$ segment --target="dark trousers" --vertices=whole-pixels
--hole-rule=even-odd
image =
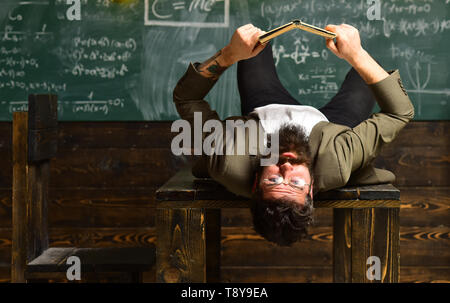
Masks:
[[[274,104],[301,105],[285,88],[279,80],[274,62],[271,45],[267,45],[263,51],[255,57],[245,60],[239,62],[237,71],[238,85],[241,101],[241,111],[243,115],[247,115],[258,107]],[[327,118],[330,122],[347,126],[354,127],[368,118],[371,114],[376,101],[371,91],[365,82],[355,70],[351,68],[337,93],[326,105],[319,109]]]

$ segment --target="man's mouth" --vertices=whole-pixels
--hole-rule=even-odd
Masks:
[[[297,157],[297,155],[291,152],[285,152],[281,154],[281,157],[296,159]]]

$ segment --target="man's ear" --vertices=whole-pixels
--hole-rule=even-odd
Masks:
[[[313,191],[314,179],[311,179],[310,192],[311,199],[313,200]]]

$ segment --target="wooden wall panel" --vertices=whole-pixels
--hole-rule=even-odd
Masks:
[[[236,283],[283,283],[331,283],[333,279],[333,268],[329,266],[294,267],[296,266],[280,267],[271,266],[263,267],[252,267],[248,266],[228,267],[222,267],[221,275],[222,281]],[[420,267],[400,266],[400,283],[450,283],[450,272],[449,267],[432,266]]]
[[[223,266],[221,272],[221,277],[223,282],[238,283],[331,283],[333,280],[333,270],[332,266],[268,266],[264,267],[260,266]]]
[[[309,238],[290,247],[279,247],[265,240],[253,231],[251,227],[223,227],[222,232],[222,266],[331,266],[332,227],[325,227],[311,228]],[[70,246],[85,247],[116,247],[145,246],[155,242],[156,237],[154,228],[50,228],[50,246],[66,247]],[[432,227],[428,228],[414,227],[401,227],[400,231],[401,251],[401,266],[447,266],[450,261],[450,230],[446,227]],[[4,258],[10,255],[11,239],[11,229],[2,228],[0,232],[0,257]],[[3,263],[9,263],[5,260],[1,259]]]
[[[171,140],[177,134],[170,132],[171,122],[132,122],[128,123],[124,122],[61,122],[59,125],[59,148],[62,150],[68,149],[69,150],[75,147],[81,147],[91,149],[126,148],[170,148]]]
[[[170,122],[153,123],[123,122],[111,123],[81,123],[61,122],[60,126],[58,146],[58,157],[52,164],[52,187],[80,187],[147,186],[152,182],[157,182],[169,177],[182,164],[189,161],[189,157],[175,157],[170,154],[170,141],[174,134],[170,132]],[[395,172],[398,186],[450,186],[448,175],[450,168],[449,142],[445,134],[449,134],[450,122],[414,122],[406,126],[396,141],[384,149],[380,157],[376,161],[377,166],[386,168]],[[0,188],[10,188],[12,171],[8,162],[11,157],[11,128],[10,123],[0,123],[0,158],[5,160],[0,163]]]
[[[50,213],[49,220],[50,226],[95,227],[143,227],[154,226],[154,192],[157,187],[149,188],[105,188],[101,189],[87,188],[51,189],[50,194]],[[400,220],[401,226],[418,227],[436,227],[448,224],[450,215],[450,187],[400,187],[402,200]],[[243,227],[252,226],[252,219],[249,209],[241,208],[222,209],[222,227]],[[9,228],[11,224],[11,191],[6,189],[0,189],[0,228]],[[332,209],[319,208],[314,211],[315,227],[326,227],[332,225]]]
[[[395,147],[390,147],[383,150],[382,155],[375,162],[375,167],[385,168],[392,171],[396,176],[395,184],[398,186],[449,186],[450,157],[447,147],[433,147],[429,146],[417,147],[405,147],[396,145]]]
[[[154,227],[154,191],[184,165],[192,161],[190,157],[174,157],[170,150],[171,139],[175,134],[170,133],[171,122],[61,122],[59,126],[57,159],[52,161],[50,188],[49,222],[52,246],[118,246],[145,245],[156,241]],[[411,122],[400,134],[396,141],[384,149],[376,161],[377,166],[387,168],[397,175],[396,185],[400,187],[402,203],[400,215],[401,231],[401,282],[413,282],[450,281],[449,229],[450,215],[450,184],[449,178],[450,164],[449,121]],[[228,209],[222,211],[222,277],[224,282],[327,282],[332,280],[331,256],[332,214],[330,209],[317,209],[315,213],[315,224],[310,236],[305,242],[295,244],[293,248],[280,248],[264,240],[252,231],[252,220],[248,209]],[[8,282],[11,241],[11,180],[12,174],[11,155],[11,123],[0,123],[0,282]]]
[[[433,227],[444,226],[449,227],[450,217],[450,187],[400,187],[401,193],[401,198],[400,225],[404,227],[406,226],[413,227]]]
[[[68,188],[77,187],[153,187],[156,185],[161,185],[173,175],[173,168],[175,168],[183,166],[184,158],[171,156],[170,149],[152,148],[123,148],[91,149],[79,148],[73,151],[65,150],[58,152],[58,158],[52,160],[52,164],[50,186]]]
[[[157,187],[150,187],[148,188],[109,188],[105,189],[83,188],[56,189],[50,191],[49,216],[49,223],[50,227],[56,226],[87,227],[145,227],[154,226],[154,193]],[[10,190],[0,190],[0,228],[7,228],[11,227],[11,199]]]
[[[333,277],[330,273],[332,253],[332,227],[312,228],[309,238],[290,247],[278,247],[266,241],[254,232],[250,227],[240,228],[222,228],[222,272],[225,276],[223,281],[227,282],[307,282],[325,282]],[[449,231],[447,227],[421,228],[400,227],[401,282],[438,281],[450,281],[449,274],[450,250]],[[147,245],[156,241],[154,228],[105,228],[101,229],[83,228],[59,228],[50,230],[50,246],[107,247]],[[10,229],[0,229],[0,238],[0,267],[7,267],[10,256]],[[407,276],[403,277],[401,272],[406,272]],[[436,274],[432,275],[435,268]],[[247,274],[242,273],[249,270]]]
[[[269,263],[272,266],[332,266],[332,227],[321,227],[311,228],[308,239],[294,244],[290,247],[281,247],[267,241],[253,231],[251,227],[222,228],[222,266],[265,266]]]

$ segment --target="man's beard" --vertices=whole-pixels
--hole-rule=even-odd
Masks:
[[[309,145],[308,142],[308,138],[305,133],[303,127],[292,124],[285,123],[280,126],[279,131],[279,164],[283,164],[287,161],[292,164],[304,164],[311,169],[312,162],[311,158]],[[297,155],[296,159],[284,157],[280,156],[286,152],[291,152]]]

